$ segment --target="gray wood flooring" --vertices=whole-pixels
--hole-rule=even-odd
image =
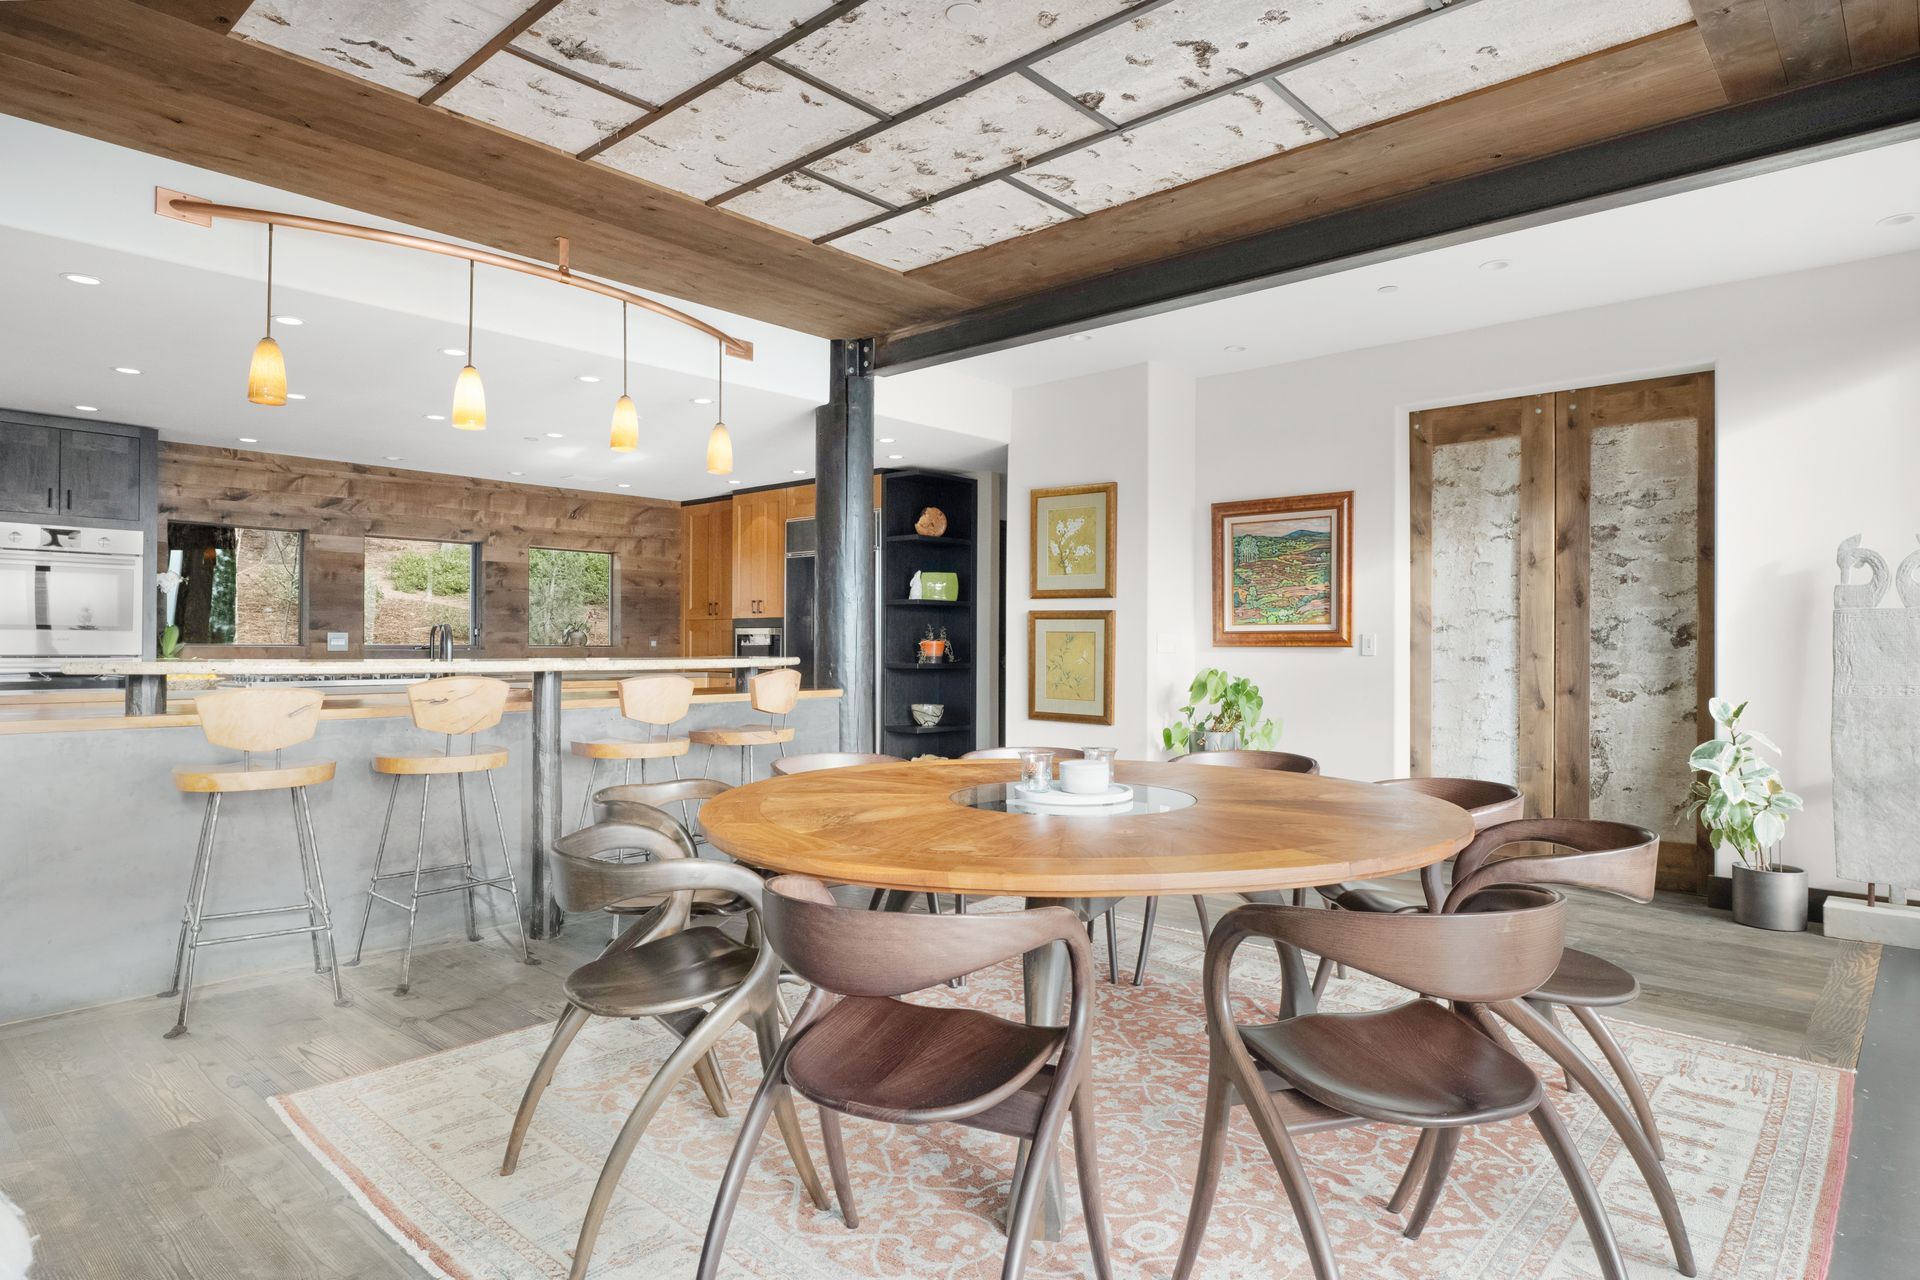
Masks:
[[[558,1012],[563,974],[598,950],[605,930],[584,919],[538,949],[543,965],[522,966],[503,940],[448,943],[415,953],[412,995],[391,995],[398,955],[374,955],[346,973],[355,1003],[335,1010],[324,980],[306,970],[206,986],[196,996],[191,1036],[171,1043],[160,1038],[173,1016],[165,1000],[134,1001],[0,1028],[0,1187],[23,1206],[38,1237],[34,1280],[118,1280],[417,1276],[422,1273],[303,1151],[268,1107],[268,1098],[549,1020]],[[1778,1052],[1852,1065],[1864,1025],[1878,949],[1807,935],[1763,935],[1680,899],[1637,908],[1599,899],[1576,902],[1574,943],[1616,957],[1640,974],[1646,993],[1625,1017]],[[1163,924],[1195,928],[1191,904],[1183,898],[1163,903]],[[169,957],[155,956],[156,988]]]

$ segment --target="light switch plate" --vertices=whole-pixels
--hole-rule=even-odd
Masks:
[[[331,631],[327,633],[327,652],[346,652],[349,647],[349,634],[345,632]]]
[[[1359,637],[1359,656],[1368,657],[1377,656],[1378,650],[1378,638],[1376,633],[1362,633]]]

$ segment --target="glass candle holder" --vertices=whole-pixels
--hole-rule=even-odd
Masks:
[[[1088,747],[1083,749],[1083,759],[1101,764],[1103,772],[1102,790],[1110,788],[1114,781],[1114,767],[1117,749],[1109,747]]]
[[[1050,750],[1024,750],[1020,752],[1021,771],[1020,786],[1023,791],[1042,792],[1050,790],[1053,754]]]

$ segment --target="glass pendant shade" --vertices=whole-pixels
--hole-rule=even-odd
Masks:
[[[483,430],[487,427],[484,388],[476,368],[469,364],[461,370],[455,388],[451,418],[453,427],[462,430]]]
[[[610,434],[610,448],[615,451],[627,452],[637,449],[638,429],[638,418],[636,406],[628,395],[622,394],[617,400],[612,419]]]
[[[729,432],[724,422],[716,422],[710,434],[706,458],[706,469],[711,475],[729,475],[733,469],[733,450]]]
[[[278,342],[269,335],[262,338],[254,349],[249,367],[247,398],[251,403],[270,406],[284,406],[287,402],[287,378],[283,354]]]

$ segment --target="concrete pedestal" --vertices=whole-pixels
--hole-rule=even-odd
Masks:
[[[1824,904],[1824,932],[1828,937],[1920,949],[1920,907],[1879,904],[1870,908],[1863,902],[1830,896]]]

